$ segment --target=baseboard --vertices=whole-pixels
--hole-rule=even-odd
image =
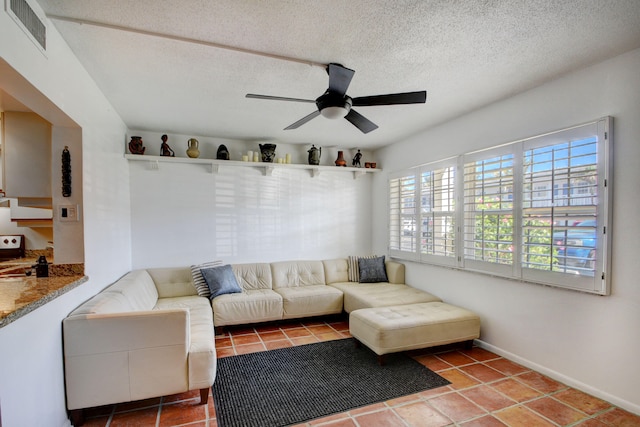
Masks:
[[[630,412],[640,415],[640,405],[635,404],[615,396],[602,391],[575,379],[533,362],[529,360],[476,338],[475,344],[481,348],[485,349],[543,374],[555,380],[563,383],[593,396],[601,399]]]

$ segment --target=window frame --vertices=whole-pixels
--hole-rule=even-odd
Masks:
[[[413,176],[415,184],[413,193],[414,213],[414,250],[393,250],[389,245],[389,256],[396,258],[497,276],[524,282],[547,285],[602,295],[610,295],[612,180],[612,133],[613,117],[607,116],[586,123],[483,149],[389,174],[389,190],[391,195],[391,180],[403,176]],[[531,218],[531,203],[527,204],[530,212],[525,212],[525,184],[533,186],[538,185],[538,190],[531,186],[530,197],[534,197],[537,191],[541,199],[552,197],[551,205],[541,205],[551,212],[539,221],[547,221],[552,234],[558,218],[571,219],[570,213],[556,217],[555,208],[586,191],[580,187],[569,186],[560,179],[571,179],[571,165],[565,170],[554,163],[549,171],[551,179],[536,177],[529,170],[529,179],[525,175],[525,153],[540,148],[548,148],[554,152],[561,150],[557,144],[577,142],[581,136],[596,136],[595,183],[592,187],[595,191],[595,205],[586,203],[583,210],[593,209],[596,222],[595,232],[595,264],[588,269],[593,268],[593,277],[588,270],[568,269],[564,263],[559,270],[555,259],[549,261],[548,269],[544,269],[546,259],[554,256],[554,238],[547,233],[542,243],[533,241],[533,247],[550,245],[550,253],[532,252],[532,240],[525,240],[524,217]],[[478,203],[464,198],[477,195],[477,185],[472,193],[468,187],[473,179],[465,181],[465,169],[474,162],[504,155],[513,155],[512,193],[502,192],[502,184],[490,191],[500,191],[498,201],[511,201],[512,237],[513,256],[510,262],[499,263],[468,256],[472,240],[465,241],[465,234],[478,227],[474,222],[477,215],[469,215],[469,207]],[[422,174],[448,165],[455,167],[455,207],[453,212],[455,228],[455,256],[422,253],[421,240],[423,215],[422,211],[421,188]],[[389,205],[388,225],[392,228],[391,205]],[[531,261],[532,254],[542,256],[542,265],[539,260]],[[566,161],[571,162],[575,157],[570,151]],[[565,252],[564,259],[569,258]]]

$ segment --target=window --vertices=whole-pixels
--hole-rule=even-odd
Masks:
[[[415,256],[417,248],[417,214],[416,187],[417,181],[415,173],[407,173],[391,179],[389,191],[390,221],[389,248],[391,253],[402,256],[407,257]]]
[[[422,168],[420,174],[420,182],[419,191],[421,203],[419,229],[420,227],[420,240],[419,244],[421,259],[443,264],[454,265],[456,253],[455,208],[456,203],[455,182],[455,163],[451,161]]]
[[[514,242],[513,217],[514,154],[510,153],[501,154],[483,152],[478,155],[465,156],[464,176],[464,259],[468,267],[484,269],[494,272],[508,273],[514,260],[513,253]],[[488,263],[481,268],[477,262]]]
[[[604,118],[593,122],[453,158],[416,168],[390,177],[390,256],[442,265],[601,294],[608,294],[609,207],[611,146],[609,135],[612,118]]]

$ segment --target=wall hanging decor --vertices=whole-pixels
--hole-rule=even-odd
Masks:
[[[71,179],[71,161],[70,152],[67,145],[65,146],[62,152],[62,193],[63,197],[70,197],[72,192]]]

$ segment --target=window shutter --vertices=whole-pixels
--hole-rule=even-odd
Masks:
[[[464,172],[464,210],[465,214],[464,227],[464,259],[471,261],[478,261],[500,265],[512,265],[514,237],[513,226],[513,216],[514,154],[505,154],[497,156],[465,163]]]
[[[416,186],[417,182],[415,173],[409,173],[390,179],[389,194],[390,217],[389,218],[389,251],[394,255],[406,258],[414,258],[417,247],[417,235],[418,231],[416,225],[417,206],[416,193]]]
[[[452,166],[423,171],[420,176],[420,202],[421,206],[420,215],[420,248],[421,258],[425,259],[430,255],[438,256],[440,259],[434,257],[434,261],[453,265],[456,256],[455,209],[455,162]],[[440,257],[447,257],[450,260],[444,260]]]
[[[596,135],[588,138],[528,149],[524,152],[523,177],[523,250],[522,267],[525,268],[593,276],[595,269],[597,211],[598,203],[597,144]]]

